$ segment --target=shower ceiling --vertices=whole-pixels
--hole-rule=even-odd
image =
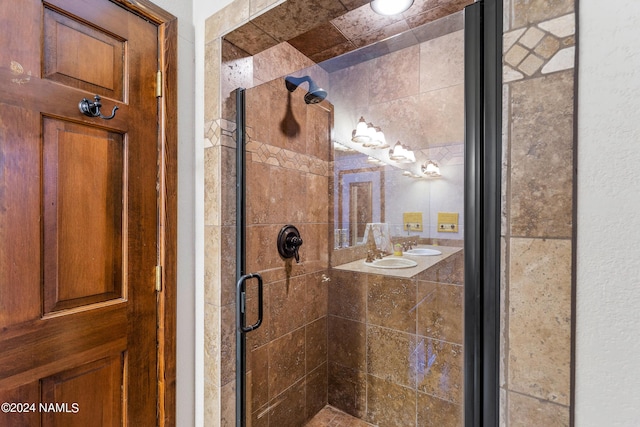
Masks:
[[[369,5],[369,1],[359,0],[289,0],[260,15],[226,35],[224,39],[252,56],[282,42],[287,42],[313,61],[318,63],[410,30],[462,10],[475,0],[415,0],[411,8],[402,14],[391,16],[382,16],[375,13]]]

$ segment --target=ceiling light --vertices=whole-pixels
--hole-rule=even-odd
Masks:
[[[413,4],[413,0],[372,0],[370,3],[371,8],[377,13],[381,15],[395,15],[404,12],[410,8]]]

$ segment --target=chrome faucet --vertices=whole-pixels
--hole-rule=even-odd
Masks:
[[[372,263],[374,260],[374,252],[372,250],[368,250],[367,252],[367,256],[365,262],[370,263]]]
[[[417,244],[415,241],[408,241],[403,243],[402,242],[403,250],[404,251],[405,251],[413,249],[413,246]]]

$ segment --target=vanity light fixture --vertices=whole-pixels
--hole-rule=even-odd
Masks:
[[[386,143],[386,139],[380,127],[376,126],[372,123],[367,123],[365,119],[361,115],[356,127],[352,132],[352,142],[361,143],[364,147],[371,148],[388,148],[388,144]]]
[[[371,137],[368,130],[368,125],[363,117],[360,117],[359,121],[355,129],[352,134],[352,141],[359,143],[366,143],[371,141]]]
[[[415,163],[416,161],[415,155],[413,151],[407,147],[405,147],[405,152],[406,152],[404,161],[401,162],[405,163]]]
[[[416,160],[414,152],[407,147],[402,144],[398,141],[393,148],[389,150],[389,157],[390,159],[400,163],[415,163]]]
[[[357,153],[358,151],[346,145],[334,140],[333,143],[333,148],[337,151],[349,153]]]
[[[385,136],[380,127],[375,127],[376,131],[375,141],[378,143],[378,148],[388,148],[389,146],[386,141],[386,140]]]
[[[397,161],[401,161],[406,159],[406,151],[404,147],[400,142],[401,141],[397,141],[395,145],[389,151],[389,158],[392,160]]]
[[[383,148],[386,143],[385,139],[384,134],[380,128],[380,127],[375,126],[371,123],[369,123],[368,132],[371,139],[369,142],[363,144],[364,147],[373,148]]]
[[[370,5],[374,12],[381,15],[395,15],[404,12],[410,8],[413,4],[413,0],[371,0]]]
[[[377,145],[375,138],[376,138],[376,131],[375,127],[372,123],[368,123],[367,125],[367,129],[366,131],[369,138],[369,144]]]
[[[423,174],[429,177],[437,177],[441,176],[440,169],[437,163],[436,163],[431,160],[429,160],[426,164],[422,165],[421,169]]]

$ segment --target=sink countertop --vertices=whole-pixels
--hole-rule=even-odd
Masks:
[[[429,245],[418,245],[413,248],[427,248],[441,251],[442,255],[423,256],[425,255],[411,255],[403,254],[402,258],[410,259],[417,262],[417,266],[413,267],[389,269],[372,267],[365,265],[364,259],[357,260],[352,262],[333,267],[334,269],[358,272],[370,274],[410,278],[422,272],[435,265],[441,261],[458,252],[462,251],[462,247],[435,246]],[[383,258],[395,258],[392,255]]]

